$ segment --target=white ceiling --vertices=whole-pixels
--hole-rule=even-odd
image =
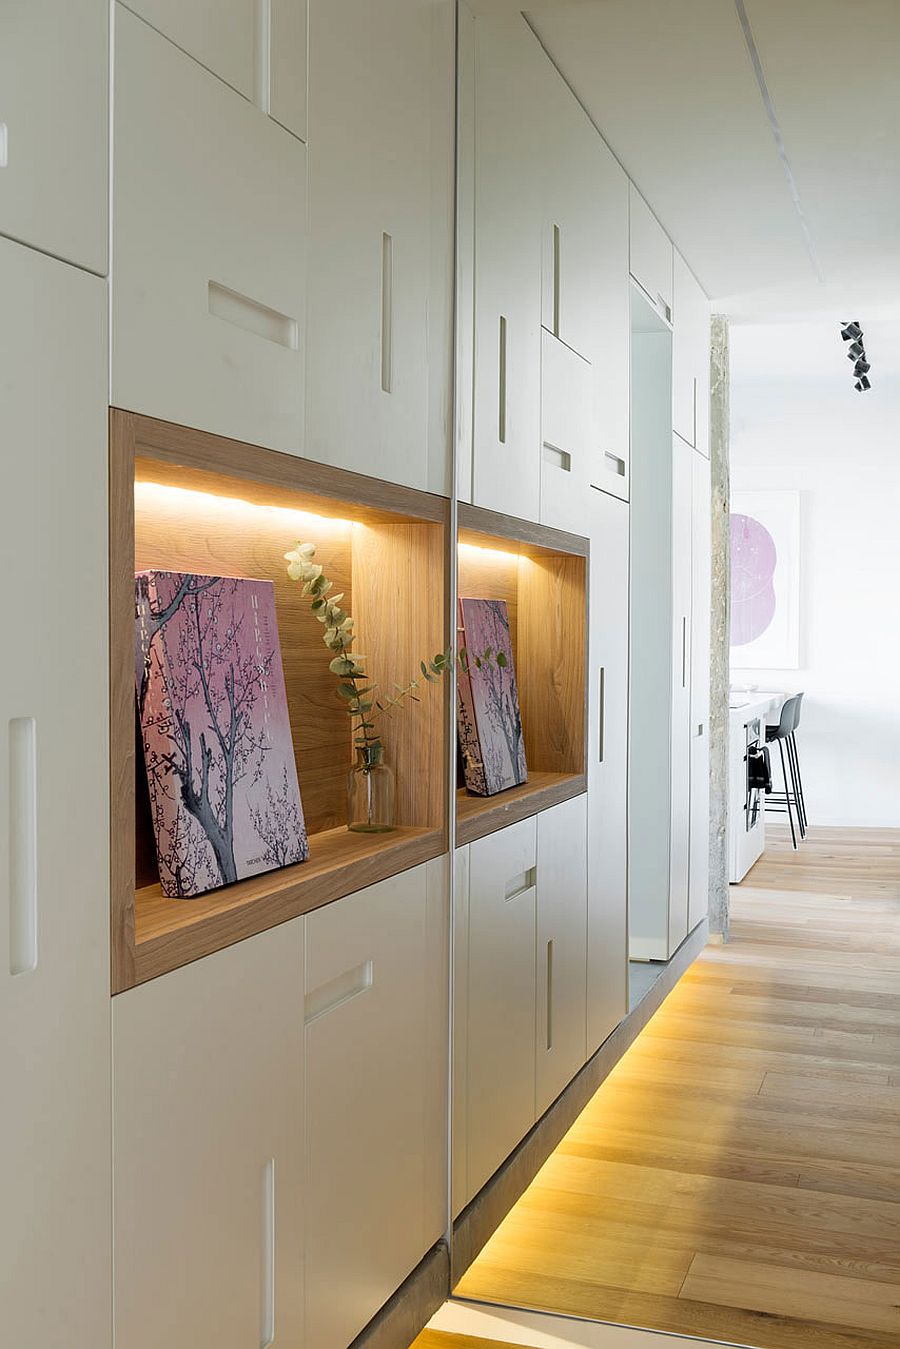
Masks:
[[[538,0],[525,10],[533,28],[719,308],[735,317],[788,317],[815,312],[900,313],[900,2],[893,0]]]

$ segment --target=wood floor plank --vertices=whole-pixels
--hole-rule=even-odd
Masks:
[[[892,1334],[900,1338],[900,1308],[897,1304],[897,1289],[892,1284],[846,1276],[837,1276],[715,1255],[696,1255],[679,1296],[688,1299],[806,1320],[824,1320],[853,1329],[865,1329]]]
[[[900,831],[812,830],[798,854],[779,830],[744,886],[732,890],[732,942],[705,950],[586,1109],[458,1286],[460,1295],[769,1349],[900,1349]]]

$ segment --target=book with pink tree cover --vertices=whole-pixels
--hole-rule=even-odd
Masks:
[[[466,788],[476,795],[491,795],[527,781],[525,749],[507,606],[503,600],[460,598],[458,640],[460,649],[466,653],[458,680],[457,713],[458,732]],[[478,666],[475,657],[487,656]],[[503,656],[502,664],[496,660],[499,654]]]
[[[295,764],[271,582],[153,570],[135,575],[136,624],[135,669],[138,710],[162,893],[168,897],[192,897],[242,878],[307,860],[309,850]]]

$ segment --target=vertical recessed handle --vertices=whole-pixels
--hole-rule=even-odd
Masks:
[[[553,269],[552,320],[552,332],[558,338],[560,334],[560,227],[556,223],[552,227],[552,265]]]
[[[381,342],[381,387],[384,392],[391,393],[392,387],[393,276],[393,252],[392,235],[383,232],[382,239]]]
[[[37,801],[36,778],[36,723],[34,717],[11,718],[8,727],[8,770],[9,962],[10,974],[15,976],[35,970],[38,958],[37,929]]]
[[[498,418],[498,436],[500,443],[505,444],[507,431],[507,318],[501,314],[499,321],[499,372],[498,387],[499,391]]]
[[[684,616],[682,620],[682,688],[687,688],[687,616]]]
[[[605,746],[605,667],[599,667],[599,698],[598,721],[598,759],[600,763],[604,762]]]
[[[255,0],[255,60],[254,83],[254,102],[261,111],[269,116],[271,108],[271,41],[272,19],[272,0]]]
[[[551,1051],[553,1043],[553,952],[554,944],[552,939],[547,941],[546,958],[546,1049]]]
[[[0,168],[4,168],[8,166],[8,130],[6,122],[0,122]]]
[[[700,448],[697,443],[698,435],[697,401],[698,387],[698,380],[695,375],[693,378],[693,407],[692,411],[693,421],[693,430],[692,443],[695,448]]]
[[[275,1158],[270,1158],[263,1167],[262,1186],[261,1297],[260,1349],[268,1349],[275,1341]]]

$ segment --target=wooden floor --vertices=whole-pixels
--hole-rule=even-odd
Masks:
[[[900,831],[813,830],[797,855],[779,838],[732,897],[732,943],[707,947],[596,1096],[456,1289],[457,1295],[774,1349],[900,1349]]]

